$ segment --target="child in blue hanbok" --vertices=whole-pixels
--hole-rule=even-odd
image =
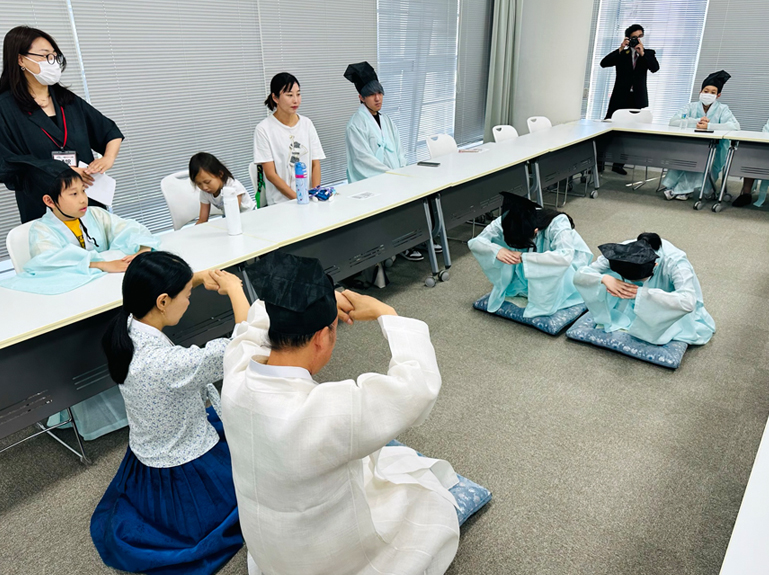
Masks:
[[[163,251],[140,254],[128,269],[123,282],[123,306],[102,340],[111,374],[125,400],[129,424],[129,447],[116,475],[93,514],[90,530],[97,551],[108,566],[125,571],[160,574],[213,575],[243,546],[229,452],[220,418],[220,398],[213,384],[223,378],[223,357],[230,338],[213,339],[202,348],[176,346],[161,332],[164,327],[178,324],[188,307],[191,290],[197,284],[230,297],[236,323],[246,320],[249,306],[238,277],[223,271],[193,272],[181,258]]]
[[[527,299],[524,317],[549,316],[560,310],[582,303],[582,298],[573,286],[572,279],[577,269],[590,264],[593,254],[579,234],[575,231],[573,222],[567,214],[543,208],[527,199],[503,191],[504,201],[501,216],[488,225],[479,236],[467,242],[470,249],[493,286],[488,302],[487,312],[495,313],[506,299],[524,295]]]
[[[605,244],[598,247],[603,254],[593,263],[580,269],[574,277],[574,284],[583,298],[596,323],[607,332],[622,330],[639,339],[655,345],[664,345],[673,340],[701,346],[708,342],[715,331],[715,322],[705,308],[701,288],[694,270],[685,253],[654,233],[643,233],[635,240],[629,240],[620,244]]]
[[[741,129],[739,123],[727,105],[719,103],[723,86],[731,76],[723,70],[710,75],[703,81],[698,101],[690,103],[679,111],[670,121],[670,126],[708,130],[736,131]],[[679,170],[669,170],[662,182],[665,198],[669,200],[687,200],[694,191],[702,186],[704,173]],[[728,140],[724,139],[717,142],[717,149],[711,171],[712,180],[716,181],[725,164],[729,146]]]

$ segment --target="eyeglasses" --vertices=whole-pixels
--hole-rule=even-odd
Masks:
[[[26,55],[31,56],[35,56],[43,58],[50,64],[54,64],[55,62],[62,66],[66,63],[66,59],[63,55],[54,53],[48,54],[37,54],[28,52]]]

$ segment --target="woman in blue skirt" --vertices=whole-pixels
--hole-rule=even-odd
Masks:
[[[246,319],[249,306],[238,277],[223,271],[193,272],[184,260],[168,252],[141,253],[134,258],[122,282],[123,306],[102,340],[109,368],[124,398],[129,426],[129,448],[115,476],[91,518],[91,536],[100,555],[108,566],[130,572],[196,575],[216,573],[243,544],[232,477],[230,453],[219,417],[221,400],[212,383],[222,379],[224,354],[229,338],[211,340],[204,348],[175,346],[162,332],[163,327],[176,325],[187,309],[192,288],[199,284],[230,297],[236,323]]]

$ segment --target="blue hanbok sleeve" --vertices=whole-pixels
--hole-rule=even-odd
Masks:
[[[95,251],[89,251],[68,242],[47,225],[37,222],[31,226],[29,238],[31,259],[25,264],[23,272],[0,283],[0,287],[45,295],[53,295],[67,292],[86,284],[104,273],[98,269],[89,267],[91,262],[96,260],[98,256]]]
[[[602,282],[603,275],[610,272],[609,262],[602,254],[591,265],[580,268],[574,275],[574,286],[582,297],[595,322],[603,327],[607,332],[628,328],[631,323],[630,317],[615,309],[615,305],[618,299],[610,294]]]
[[[709,124],[708,128],[712,130],[738,131],[741,129],[739,123],[729,107],[725,105],[721,105],[718,113]]]
[[[394,142],[393,143],[395,148],[399,163],[399,167],[404,167],[408,164],[401,144],[399,131],[397,127],[394,122],[390,122],[391,130],[392,128]]]
[[[124,219],[103,209],[91,207],[89,210],[102,228],[109,245],[99,251],[112,250],[117,250],[131,256],[143,248],[159,249],[160,245],[160,239],[153,235],[145,226],[131,219]]]
[[[673,269],[671,278],[675,289],[671,293],[657,288],[640,287],[636,295],[634,309],[636,317],[628,331],[633,336],[656,345],[663,345],[669,342],[673,337],[665,334],[673,325],[686,315],[694,311],[697,303],[697,292],[695,286],[695,277],[693,269],[688,261],[682,260],[677,263]]]
[[[358,115],[356,115],[347,126],[346,138],[348,158],[348,176],[351,181],[357,181],[381,174],[387,171],[390,168],[385,164],[376,158],[370,147],[369,136],[366,132],[365,126],[362,127],[355,121]]]
[[[501,262],[496,257],[505,242],[501,222],[501,218],[497,218],[482,231],[479,235],[468,242],[468,246],[480,265],[484,273],[493,286],[488,303],[487,311],[492,314],[499,309],[504,301],[507,288],[512,281],[516,266]]]
[[[563,302],[569,299],[574,292],[573,282],[575,258],[583,265],[588,265],[592,259],[592,255],[580,237],[572,228],[567,216],[557,216],[546,229],[539,233],[545,233],[550,250],[542,252],[526,252],[522,254],[522,263],[525,276],[529,283],[528,292],[528,303],[524,317],[535,317],[545,315],[551,315],[562,308]]]

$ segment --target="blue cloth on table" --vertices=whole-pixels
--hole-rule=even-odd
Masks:
[[[479,510],[491,500],[492,495],[489,490],[466,478],[461,475],[457,474],[458,483],[448,490],[454,497],[458,506],[456,510],[460,526],[471,516]],[[394,440],[387,444],[389,446],[405,446],[401,442]],[[417,452],[420,457],[424,454]]]
[[[570,328],[566,333],[569,338],[619,352],[625,355],[668,368],[675,369],[679,367],[688,344],[684,342],[673,340],[664,345],[655,345],[636,338],[624,331],[615,331],[608,333],[598,326],[593,319],[592,314],[588,313]]]
[[[106,565],[126,571],[168,575],[206,575],[216,573],[241,547],[243,542],[232,475],[230,452],[224,436],[223,424],[210,406],[207,417],[220,435],[220,442],[201,457],[182,465],[168,468],[152,468],[141,463],[129,448],[114,478],[92,516],[90,529],[93,542]]]
[[[556,311],[553,315],[528,318],[524,317],[525,307],[518,306],[508,301],[504,301],[501,306],[494,314],[501,317],[523,324],[532,326],[550,335],[556,335],[561,332],[564,328],[572,323],[587,310],[586,306],[582,303],[563,309]],[[486,312],[490,294],[486,294],[474,303],[474,308]]]

